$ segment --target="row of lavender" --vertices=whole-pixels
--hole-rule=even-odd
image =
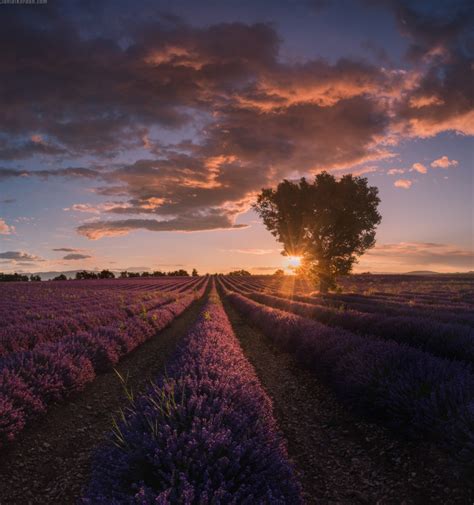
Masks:
[[[388,316],[382,313],[365,313],[352,310],[338,310],[337,308],[295,301],[284,297],[253,292],[248,294],[249,298],[269,306],[291,312],[304,317],[315,319],[330,326],[339,327],[361,335],[368,335],[405,344],[426,351],[443,358],[465,361],[474,366],[474,328],[457,323],[444,323],[427,318],[408,316]]]
[[[440,305],[433,306],[420,304],[412,305],[405,303],[382,300],[361,295],[337,294],[323,296],[319,295],[300,295],[291,291],[281,291],[277,289],[272,289],[268,284],[245,281],[232,281],[228,279],[235,287],[245,293],[257,291],[317,305],[325,305],[336,308],[340,312],[347,309],[362,312],[368,312],[386,316],[398,316],[430,319],[446,323],[457,323],[474,327],[474,306],[467,304],[448,305],[444,302]]]
[[[115,314],[115,318],[106,325],[96,327],[68,335],[56,341],[40,343],[32,350],[12,353],[0,358],[0,446],[14,439],[31,420],[45,413],[49,405],[62,400],[71,394],[82,389],[95,378],[95,375],[108,369],[121,358],[168,325],[174,318],[180,314],[198,297],[202,296],[207,285],[207,278],[201,280],[197,290],[181,296],[168,303],[146,311],[140,306]]]
[[[392,340],[412,346],[431,353],[437,356],[467,362],[472,368],[474,360],[474,315],[462,317],[457,314],[446,315],[446,322],[442,322],[415,311],[408,311],[402,315],[391,315],[384,311],[361,312],[345,306],[343,310],[328,298],[291,295],[279,292],[268,294],[249,290],[249,283],[227,280],[229,286],[256,301],[280,309],[292,312],[301,316],[315,319],[325,324],[342,328],[363,335],[371,335],[378,338]],[[248,289],[240,289],[243,284]],[[347,295],[340,298],[351,298]]]
[[[425,311],[431,315],[435,314],[441,309],[451,316],[457,313],[462,314],[473,313],[474,301],[461,297],[460,293],[454,290],[446,290],[434,289],[428,292],[422,290],[416,291],[419,283],[415,283],[411,291],[399,293],[372,292],[368,294],[353,293],[335,294],[323,296],[317,296],[319,300],[338,303],[360,303],[365,305],[378,304],[380,309],[394,309],[420,311]],[[279,291],[292,296],[305,295],[314,290],[304,279],[294,278],[294,276],[287,276],[280,280],[268,276],[264,277],[239,279],[240,285],[254,291],[259,290]],[[474,294],[474,277],[464,280],[465,286],[471,286],[468,292]],[[466,294],[469,289],[466,287]]]
[[[360,275],[352,275],[339,279],[338,282],[345,293],[367,297],[383,298],[388,301],[407,303],[418,305],[423,304],[428,305],[451,304],[474,304],[474,275],[469,274],[451,276],[447,275],[437,276],[377,275],[370,276]],[[260,286],[282,291],[290,291],[297,294],[306,294],[314,290],[314,286],[307,280],[290,276],[275,277],[269,276],[254,276],[244,279]]]
[[[75,305],[72,312],[65,306],[65,302],[60,292],[48,293],[49,305],[47,309],[40,310],[36,319],[23,321],[23,312],[17,311],[15,315],[17,323],[8,325],[0,329],[0,357],[12,352],[32,350],[39,344],[58,341],[65,337],[81,331],[88,331],[94,328],[107,325],[115,321],[144,312],[168,303],[183,294],[177,292],[149,291],[126,295],[118,294],[113,289],[102,292],[100,299],[88,297],[80,303]],[[203,281],[198,281],[187,286],[187,291],[196,287]]]
[[[143,505],[181,503],[224,504],[302,504],[299,486],[287,458],[286,450],[272,414],[271,402],[260,385],[253,369],[244,356],[213,285],[210,298],[202,310],[197,320],[180,343],[166,373],[160,376],[145,395],[131,402],[124,416],[106,442],[98,451],[94,461],[91,480],[83,501],[88,504],[139,504]]]
[[[337,327],[329,327],[313,320],[261,304],[228,288],[229,284],[224,280],[223,288],[231,303],[251,322],[256,325],[279,346],[295,355],[302,365],[309,368],[333,388],[336,393],[342,400],[362,414],[368,415],[393,429],[416,439],[427,439],[439,444],[461,460],[472,464],[474,453],[474,378],[469,367],[465,364],[436,357],[431,354],[397,342],[367,338]]]
[[[145,299],[157,292],[173,291],[180,292],[187,289],[200,280],[195,278],[186,278],[171,282],[151,282],[147,279],[133,280],[115,280],[113,285],[110,281],[76,281],[69,283],[34,283],[30,284],[12,283],[2,286],[2,296],[0,302],[0,328],[4,328],[11,324],[16,325],[21,317],[21,322],[45,319],[53,319],[60,315],[68,314],[73,315],[83,308],[86,304],[103,303],[115,304],[119,300],[124,304],[132,303],[134,299],[141,298]]]

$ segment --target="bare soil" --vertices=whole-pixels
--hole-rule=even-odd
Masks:
[[[258,330],[248,325],[230,305],[224,301],[226,310],[246,356],[255,368],[261,382],[273,401],[275,417],[287,440],[289,455],[299,472],[307,504],[337,504],[346,505],[369,504],[383,505],[474,504],[474,490],[469,479],[454,476],[450,462],[446,456],[427,444],[417,444],[400,439],[384,428],[356,416],[337,401],[329,389],[310,372],[299,367],[292,356],[279,350]]]
[[[65,403],[51,407],[44,417],[25,430],[12,446],[0,451],[0,505],[66,505],[76,503],[88,476],[91,454],[112,426],[112,419],[126,403],[126,396],[122,385],[114,370],[100,375],[80,393],[71,398]],[[127,377],[127,387],[137,394],[145,390],[150,380],[164,370],[165,364],[175,348],[178,341],[196,318],[205,300],[206,295],[193,304],[167,328],[123,358],[115,368],[123,377]]]

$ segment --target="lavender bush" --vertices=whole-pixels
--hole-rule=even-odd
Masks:
[[[253,369],[244,356],[214,290],[197,320],[182,341],[165,374],[161,376],[145,395],[133,401],[105,445],[98,450],[93,465],[92,476],[82,503],[115,505],[122,504],[240,504],[302,504],[299,486],[287,458],[286,451],[272,415],[270,400],[260,385]]]
[[[0,446],[14,439],[27,423],[46,411],[48,405],[54,402],[61,401],[72,393],[83,389],[85,385],[93,380],[95,375],[111,367],[122,357],[172,322],[174,318],[183,312],[196,298],[203,295],[207,282],[204,282],[195,294],[183,294],[173,302],[148,311],[142,309],[132,317],[123,312],[112,324],[65,337],[57,341],[38,344],[33,350],[12,353],[0,358]]]
[[[301,364],[311,369],[328,383],[342,400],[364,415],[368,415],[391,428],[414,439],[426,439],[434,441],[448,450],[455,456],[471,463],[473,459],[474,411],[474,379],[468,367],[460,363],[438,358],[414,348],[391,341],[371,340],[339,328],[333,328],[305,318],[260,304],[239,294],[227,291],[229,300],[248,320],[255,324],[277,344],[295,355]]]
[[[350,310],[340,310],[336,308],[306,303],[261,293],[254,293],[247,294],[251,299],[270,306],[295,313],[303,317],[314,318],[323,323],[332,326],[340,327],[362,335],[374,335],[378,337],[404,343],[431,353],[440,357],[464,361],[474,364],[474,329],[464,325],[453,323],[442,323],[421,317],[401,316],[389,316],[377,313],[367,313]]]

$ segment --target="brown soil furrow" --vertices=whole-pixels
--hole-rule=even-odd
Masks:
[[[100,375],[82,392],[63,404],[51,407],[46,416],[24,431],[17,441],[9,448],[0,450],[0,505],[66,505],[76,503],[88,475],[91,454],[112,426],[111,419],[127,404],[123,386],[114,371]],[[128,377],[127,386],[135,392],[144,391],[152,378],[162,372],[179,339],[196,318],[206,297],[204,296],[190,307],[167,328],[126,356],[115,368],[124,377]]]
[[[225,307],[235,332],[247,357],[255,368],[261,382],[273,400],[275,417],[288,442],[288,451],[299,472],[308,503],[349,505],[366,504],[388,505],[473,504],[474,491],[468,488],[465,481],[455,479],[445,456],[427,445],[410,443],[399,439],[385,429],[364,420],[350,412],[334,398],[333,394],[308,371],[300,368],[292,356],[275,348],[263,334],[246,323],[224,299]]]

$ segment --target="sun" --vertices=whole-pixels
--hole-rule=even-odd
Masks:
[[[290,272],[292,272],[301,265],[302,257],[300,256],[296,256],[292,255],[290,256],[286,256],[284,262],[284,267]]]

